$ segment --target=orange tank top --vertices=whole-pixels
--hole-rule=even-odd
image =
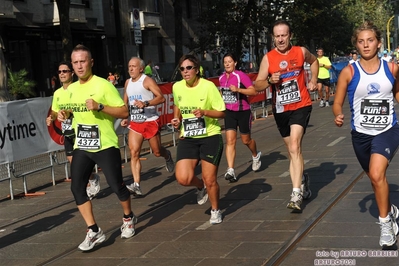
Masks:
[[[309,92],[306,86],[306,80],[304,66],[304,56],[301,47],[293,45],[286,55],[281,54],[274,49],[267,54],[269,65],[269,74],[280,72],[280,82],[272,85],[273,111],[277,113],[282,113],[282,112],[295,110],[312,104]]]

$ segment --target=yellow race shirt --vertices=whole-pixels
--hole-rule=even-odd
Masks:
[[[86,108],[86,100],[91,99],[106,106],[119,107],[125,105],[119,93],[111,83],[104,79],[94,75],[89,81],[84,84],[80,84],[79,81],[75,82],[67,88],[71,90],[71,95],[68,109],[72,110],[74,116],[73,123],[76,135],[76,139],[74,149],[86,150],[92,152],[97,152],[112,147],[118,148],[118,138],[114,128],[114,122],[115,118],[103,112],[95,110],[91,111]]]
[[[207,133],[202,134],[200,129],[196,126],[201,124],[203,122],[195,122],[188,125],[189,120],[195,119],[195,116],[191,112],[196,109],[225,111],[225,104],[217,88],[213,82],[201,78],[197,86],[191,88],[186,86],[186,81],[184,80],[177,82],[173,85],[173,91],[174,103],[180,110],[183,120],[183,125],[179,134],[183,137],[200,138],[221,134],[221,128],[217,118],[211,118],[204,115],[205,131]],[[187,132],[189,128],[191,132]]]
[[[324,67],[319,67],[319,71],[318,76],[319,79],[325,79],[330,78],[330,76],[329,69],[327,69]],[[317,58],[319,62],[319,66],[322,65],[332,65],[328,57],[324,56],[320,58]]]

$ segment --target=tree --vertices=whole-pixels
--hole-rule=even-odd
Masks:
[[[199,19],[202,26],[198,34],[198,38],[194,45],[189,48],[197,52],[208,51],[218,55],[226,53],[228,51],[234,53],[240,60],[244,55],[245,51],[253,48],[253,54],[257,61],[261,61],[258,55],[258,39],[261,34],[266,34],[267,29],[270,25],[281,13],[280,7],[284,1],[282,0],[259,1],[249,0],[238,0],[234,1],[228,0],[221,0],[217,1],[209,0],[206,3],[206,8]]]
[[[60,32],[62,40],[63,57],[64,61],[70,61],[70,56],[72,52],[73,48],[72,36],[70,26],[70,15],[69,17],[70,1],[68,0],[56,0],[56,1],[58,8],[60,23]]]
[[[8,67],[8,87],[9,93],[15,97],[15,99],[27,98],[35,95],[35,93],[32,89],[36,86],[36,82],[28,79],[27,78],[28,73],[25,68],[17,72],[13,72]]]

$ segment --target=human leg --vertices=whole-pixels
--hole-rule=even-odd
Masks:
[[[226,131],[226,156],[228,167],[226,172],[224,176],[226,180],[230,181],[231,182],[236,182],[237,180],[234,169],[234,164],[236,153],[236,138],[237,134],[236,130],[231,129]]]
[[[304,163],[301,148],[302,140],[304,132],[304,128],[302,126],[294,124],[296,125],[291,125],[291,132],[289,137],[285,137],[284,140],[287,150],[289,154],[290,164],[289,169],[293,188],[300,188],[301,186]]]
[[[371,154],[369,172],[367,173],[370,179],[375,196],[377,205],[379,210],[379,217],[386,217],[391,210],[391,205],[389,199],[389,186],[386,177],[386,170],[388,166],[388,160],[384,156],[380,154],[375,153]]]
[[[201,160],[201,164],[202,178],[204,182],[207,189],[209,199],[213,210],[218,210],[219,208],[219,195],[220,191],[218,182],[217,181],[217,176],[218,166],[208,162],[204,160]]]
[[[139,187],[141,175],[141,170],[140,153],[142,145],[144,139],[142,135],[132,130],[130,130],[128,135],[129,145],[131,157],[131,163],[130,161],[132,171],[133,179],[134,183],[127,185],[127,187],[130,192],[137,196],[141,196],[142,194],[140,187]]]
[[[96,161],[98,165],[102,168],[107,181],[113,192],[117,195],[121,205],[123,212],[123,223],[121,227],[121,238],[130,238],[135,234],[135,230],[134,226],[137,221],[137,217],[134,216],[131,206],[130,194],[127,188],[124,183],[123,179],[122,170],[120,166],[121,158],[119,149],[115,148],[110,148],[96,154]]]
[[[228,166],[228,168],[234,168],[234,164],[236,153],[236,142],[237,134],[236,130],[227,130],[225,134],[226,140],[226,158]]]
[[[318,92],[318,96],[320,100],[320,104],[319,105],[320,107],[324,107],[323,88],[323,84],[319,81],[321,80],[318,80],[317,87]]]
[[[158,157],[162,156],[165,160],[165,166],[167,171],[169,172],[173,172],[174,168],[174,163],[171,154],[171,152],[164,147],[162,146],[160,133],[159,132],[156,134],[148,140],[151,149],[153,154],[157,157]]]

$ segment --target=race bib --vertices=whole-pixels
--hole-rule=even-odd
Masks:
[[[72,127],[72,120],[70,119],[66,119],[65,121],[61,122],[61,128],[64,135],[67,136],[74,135],[74,131]]]
[[[100,137],[100,133],[98,125],[90,125],[78,124],[77,127],[77,131],[76,142],[79,149],[84,150],[98,150],[101,148]]]
[[[139,108],[135,106],[131,105],[130,106],[130,114],[131,120],[132,122],[141,123],[145,122],[147,118],[145,114],[144,115],[144,110],[143,108]]]
[[[360,125],[367,129],[382,130],[391,124],[391,117],[389,113],[390,109],[390,105],[387,99],[364,99],[361,103],[361,108],[360,112],[361,118]]]
[[[279,87],[279,90],[277,90],[276,102],[280,105],[284,105],[293,103],[301,101],[301,97],[297,80],[293,79],[295,80],[290,80],[281,84]]]
[[[194,117],[196,118],[183,119],[182,124],[183,124],[184,132],[184,137],[192,137],[206,134],[206,126],[204,117],[198,118]]]
[[[220,89],[222,96],[224,102],[228,104],[230,104],[237,103],[238,99],[238,93],[234,92],[231,91],[230,88],[226,87],[220,87]]]

